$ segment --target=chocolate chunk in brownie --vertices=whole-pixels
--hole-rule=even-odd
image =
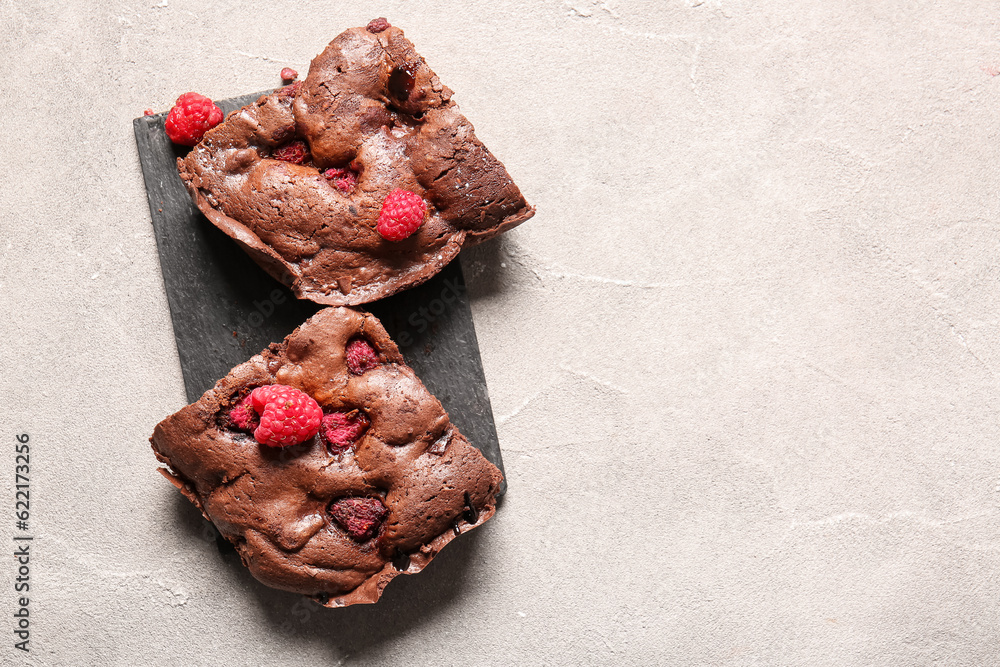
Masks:
[[[321,310],[285,339],[235,368],[197,401],[157,424],[150,442],[158,459],[168,467],[160,471],[230,540],[253,575],[268,586],[305,594],[331,607],[376,602],[392,577],[419,572],[457,534],[482,524],[493,515],[502,474],[451,424],[447,414],[403,360],[397,348],[374,315],[341,307]],[[260,444],[254,432],[268,418],[255,414],[253,389],[278,384],[300,390],[317,402],[323,413],[320,429],[300,443],[282,447]]]
[[[384,25],[346,30],[313,60],[307,78],[263,97],[229,116],[178,162],[180,175],[198,207],[273,276],[291,287],[296,296],[329,305],[360,305],[424,282],[452,260],[464,244],[486,239],[522,223],[534,214],[503,166],[480,141],[443,84],[398,28]],[[419,225],[409,238],[390,242],[378,232],[378,222],[388,195],[398,189],[421,197],[425,209],[416,214]]]

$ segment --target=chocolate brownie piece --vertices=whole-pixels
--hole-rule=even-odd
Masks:
[[[311,64],[307,79],[267,95],[231,114],[178,163],[179,172],[194,201],[211,222],[230,236],[274,277],[290,286],[296,296],[329,305],[360,305],[424,282],[453,259],[465,243],[479,242],[520,224],[534,214],[503,166],[477,138],[469,121],[459,112],[451,94],[399,29],[374,22],[367,28],[352,28],[339,35]],[[397,188],[422,197],[427,211],[418,229],[403,241],[389,241],[378,233],[377,222],[387,196]]]
[[[158,423],[150,440],[158,460],[168,467],[160,471],[231,541],[254,576],[268,586],[305,594],[330,607],[376,602],[391,578],[420,571],[453,538],[492,517],[502,474],[450,423],[447,413],[404,362],[397,348],[374,316],[347,307],[322,309],[279,344],[275,344],[233,370],[197,401]],[[291,386],[316,400],[324,414],[319,432],[301,443],[283,447],[260,444],[253,433],[261,424],[249,396],[255,388],[273,385],[271,393]]]

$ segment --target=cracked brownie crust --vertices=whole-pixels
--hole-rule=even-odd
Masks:
[[[407,365],[375,316],[344,307],[321,310],[287,338],[234,369],[198,400],[158,424],[150,441],[158,459],[168,467],[160,471],[231,541],[254,576],[269,586],[309,595],[328,607],[375,602],[394,576],[418,572],[455,536],[487,521],[493,514],[502,474],[452,425],[442,407]],[[299,389],[316,400],[335,425],[348,425],[331,438],[322,432],[300,444],[281,448],[259,444],[236,416],[241,403],[255,387],[278,383]],[[364,341],[376,357],[361,367],[349,360],[348,347]]]
[[[306,79],[268,95],[232,114],[208,133],[186,158],[178,160],[179,173],[198,208],[276,278],[290,286],[296,296],[329,305],[355,305],[369,302],[426,281],[456,256],[463,244],[490,238],[530,218],[534,214],[503,166],[475,136],[472,125],[458,110],[451,94],[397,27],[355,28],[341,33],[312,63]],[[396,188],[416,193],[427,203],[427,215],[415,234],[399,242],[387,241],[375,230],[383,200]],[[297,164],[301,151],[296,142],[304,142],[305,158]]]

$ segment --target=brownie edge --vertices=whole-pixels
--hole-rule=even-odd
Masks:
[[[234,546],[253,576],[266,585],[306,595],[329,607],[376,602],[394,576],[419,572],[454,537],[486,522],[494,513],[502,474],[451,424],[445,411],[404,362],[396,346],[373,315],[340,306],[319,311],[285,339],[236,367],[198,400],[158,423],[150,440],[157,459],[167,467],[159,469]],[[334,423],[348,423],[357,427],[333,434],[324,430],[301,444],[280,448],[259,444],[235,411],[254,388],[270,384],[290,385],[313,397]],[[361,340],[375,353],[375,361],[361,368],[348,362],[347,347]]]

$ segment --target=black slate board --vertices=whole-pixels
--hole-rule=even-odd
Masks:
[[[190,149],[173,144],[164,132],[165,113],[134,119],[134,129],[187,396],[192,403],[234,367],[290,333],[321,306],[296,299],[287,288],[267,275],[230,239],[208,221],[191,201],[178,175],[175,161]],[[460,262],[457,258],[440,273],[423,285],[368,305],[367,309],[378,317],[399,347],[406,361],[447,410],[452,421],[489,460],[503,470],[502,459]],[[226,114],[256,100],[264,92],[216,102]],[[501,494],[506,491],[506,479],[501,485]]]

